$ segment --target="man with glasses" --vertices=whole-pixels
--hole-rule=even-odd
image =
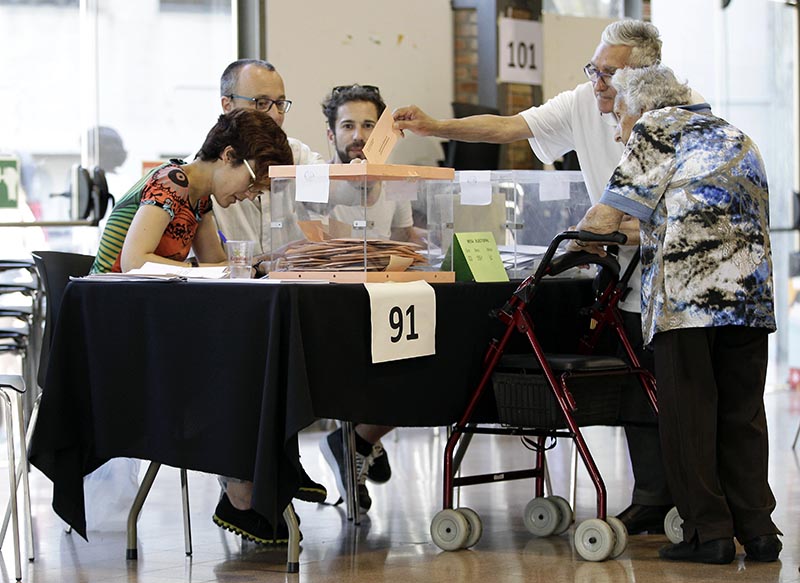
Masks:
[[[365,159],[363,149],[386,106],[376,86],[355,84],[335,87],[322,104],[322,110],[327,120],[327,137],[335,153],[330,163],[341,164]],[[335,193],[339,201],[353,199],[353,205],[330,203],[329,218],[350,226],[356,220],[366,220],[372,225],[367,232],[368,237],[418,242],[418,235],[413,225],[411,202],[391,200],[386,196],[379,182],[368,186],[365,212],[361,204],[360,196],[356,199],[340,191]],[[363,424],[355,426],[357,494],[360,509],[365,512],[370,509],[372,501],[365,484],[367,478],[376,483],[384,483],[391,478],[391,470],[387,455],[379,440],[394,427]],[[346,497],[342,428],[338,428],[321,440],[320,447],[326,460],[332,468],[342,498]],[[353,188],[346,181],[336,186],[340,189]]]
[[[470,142],[507,143],[527,138],[537,158],[547,164],[575,149],[592,203],[597,202],[621,157],[625,145],[614,141],[616,119],[613,113],[615,91],[609,81],[616,70],[626,67],[643,67],[657,64],[662,56],[658,29],[649,23],[635,20],[624,20],[610,24],[603,32],[600,43],[584,71],[590,81],[556,96],[544,104],[510,116],[481,115],[457,119],[435,120],[415,106],[400,108],[394,112],[395,129],[409,130],[417,134]],[[663,532],[663,519],[672,505],[663,466],[658,430],[655,426],[625,426],[635,482],[631,505],[618,515],[630,533]],[[653,352],[643,349],[641,324],[640,275],[638,270],[631,278],[631,290],[620,304],[626,331],[643,366],[653,371]],[[638,244],[638,220],[623,221],[621,228],[628,236],[631,243]],[[624,270],[637,249],[635,245],[620,247],[620,263]]]
[[[227,66],[220,79],[220,98],[223,111],[244,108],[253,108],[265,111],[281,128],[293,102],[287,99],[283,79],[271,63],[257,59],[240,59]],[[267,256],[272,248],[280,247],[291,240],[304,238],[294,223],[296,218],[289,202],[287,208],[271,209],[269,193],[265,193],[244,205],[237,209],[215,209],[215,215],[220,231],[228,240],[255,240],[254,256]],[[326,163],[322,157],[299,140],[289,137],[289,144],[292,150],[295,165],[316,164]],[[279,216],[288,223],[280,232],[287,240],[272,241],[271,221]]]
[[[221,108],[226,113],[236,109],[253,108],[266,112],[280,127],[292,104],[286,97],[284,82],[272,64],[259,59],[240,59],[227,66],[220,79]],[[214,213],[220,232],[225,238],[233,240],[251,240],[255,242],[254,254],[258,256],[268,255],[274,242],[276,247],[289,241],[272,242],[270,227],[273,215],[279,211],[290,224],[294,219],[293,211],[285,209],[270,209],[270,191],[264,191],[261,195],[249,200],[244,200],[227,208],[214,204]],[[213,517],[215,523],[250,540],[260,541],[273,539],[273,534],[264,530],[270,525],[251,508],[252,482],[231,478],[219,477],[226,495],[219,504],[226,503],[224,507],[218,506]],[[328,492],[323,485],[315,482],[302,470],[300,486],[295,498],[310,502],[324,502]],[[325,163],[324,159],[299,140],[287,138],[295,165]],[[294,223],[294,233],[288,228],[282,229],[281,233],[296,239],[304,238]]]

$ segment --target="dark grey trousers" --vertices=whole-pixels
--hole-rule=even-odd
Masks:
[[[625,430],[634,478],[634,488],[632,494],[632,504],[665,506],[673,504],[665,473],[658,426],[626,426]],[[642,366],[651,372],[655,372],[653,352],[643,348],[641,314],[622,311],[621,313],[626,334]]]
[[[691,541],[696,535],[700,543],[715,539],[735,536],[743,543],[756,537],[780,532],[770,518],[776,502],[768,483],[768,437],[763,397],[768,355],[768,334],[766,330],[745,327],[728,326],[716,328],[694,328],[657,333],[654,339],[656,372],[659,402],[659,424],[668,482],[680,515],[683,519],[684,540]]]

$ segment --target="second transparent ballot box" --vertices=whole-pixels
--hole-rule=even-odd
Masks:
[[[592,205],[581,172],[569,171],[502,170],[498,171],[460,171],[455,173],[453,193],[453,232],[492,232],[508,273],[511,278],[526,277],[532,270],[536,262],[555,235],[576,225]]]
[[[270,226],[272,265],[271,277],[285,278],[320,277],[343,281],[370,281],[426,279],[430,281],[452,281],[450,267],[442,264],[452,236],[452,197],[454,170],[447,168],[363,163],[298,166],[274,166],[270,168]]]

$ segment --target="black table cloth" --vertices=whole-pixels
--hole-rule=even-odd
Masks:
[[[459,419],[480,377],[483,356],[491,338],[502,332],[502,325],[487,314],[510,298],[517,284],[435,284],[437,324],[436,355],[373,365],[370,361],[369,297],[363,285],[249,284],[219,282],[119,282],[75,281],[67,287],[54,335],[39,417],[32,443],[31,462],[54,482],[53,509],[82,536],[86,536],[82,477],[112,457],[135,457],[174,466],[254,480],[253,507],[265,516],[278,517],[299,486],[298,432],[319,417],[398,426],[447,425]],[[577,310],[591,301],[589,280],[545,280],[530,308],[541,341],[547,351],[571,352],[584,323]]]

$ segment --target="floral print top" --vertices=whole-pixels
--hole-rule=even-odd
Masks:
[[[642,324],[645,341],[649,343],[656,333],[683,328],[742,326],[775,330],[774,301],[769,233],[769,205],[766,172],[757,147],[748,136],[724,120],[705,112],[699,113],[692,108],[670,107],[645,113],[635,125],[622,157],[601,198],[601,202],[640,219],[642,275]]]
[[[131,188],[115,206],[108,220],[102,236],[92,273],[121,272],[120,260],[121,252],[127,232],[139,206],[150,205],[160,207],[169,215],[170,220],[154,252],[159,256],[184,262],[190,251],[198,226],[204,215],[212,210],[212,202],[210,197],[205,197],[193,208],[188,198],[189,183],[186,175],[177,160],[158,168]]]

